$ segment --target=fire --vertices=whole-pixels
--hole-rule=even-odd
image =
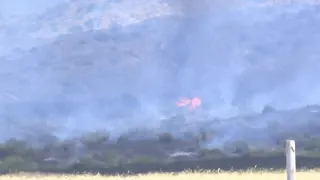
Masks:
[[[188,99],[181,99],[181,100],[177,102],[177,106],[180,107],[185,107],[185,106],[192,110],[192,109],[196,109],[196,108],[200,107],[202,102],[200,98],[196,97]]]

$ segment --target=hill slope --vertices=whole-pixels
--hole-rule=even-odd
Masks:
[[[318,99],[319,83],[317,79],[319,64],[319,6],[314,4],[271,5],[259,4],[250,5],[236,1],[225,3],[202,1],[197,4],[169,4],[164,1],[126,1],[118,2],[100,0],[93,4],[88,1],[76,1],[56,7],[43,14],[21,20],[4,22],[5,33],[1,33],[6,52],[15,47],[15,41],[26,49],[16,49],[12,53],[4,53],[1,58],[0,77],[0,103],[3,128],[14,121],[13,130],[8,136],[26,132],[29,126],[32,130],[40,124],[42,128],[52,132],[55,126],[66,136],[72,135],[73,130],[85,132],[101,127],[106,127],[116,135],[127,131],[129,122],[131,127],[143,126],[148,127],[158,126],[161,116],[179,111],[175,106],[175,101],[181,96],[200,96],[203,101],[203,110],[211,118],[216,116],[227,117],[241,113],[250,113],[261,110],[267,103],[279,109],[288,109],[319,103]],[[220,128],[232,138],[238,137],[234,132],[244,132],[240,127],[234,127],[233,131],[227,133],[226,128]],[[259,131],[266,128],[268,123],[262,118]],[[225,127],[238,124],[227,119]],[[280,124],[286,122],[287,118],[278,118]],[[307,124],[302,117],[299,122]]]

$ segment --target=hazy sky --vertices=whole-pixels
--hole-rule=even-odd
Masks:
[[[0,14],[5,15],[3,16],[12,15],[23,15],[36,13],[40,13],[45,9],[49,7],[51,7],[61,2],[68,1],[66,0],[0,0]]]

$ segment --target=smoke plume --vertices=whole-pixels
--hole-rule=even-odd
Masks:
[[[44,25],[38,31],[27,34],[36,38],[27,50],[16,50],[9,55],[1,55],[0,80],[0,95],[2,130],[7,132],[2,139],[12,136],[22,136],[36,132],[51,132],[60,137],[69,137],[101,128],[105,128],[116,136],[133,128],[160,128],[161,117],[180,112],[182,108],[175,106],[180,97],[199,97],[202,103],[199,111],[186,113],[206,113],[208,119],[215,117],[226,118],[243,114],[259,112],[267,105],[284,110],[320,103],[319,94],[320,83],[317,79],[320,67],[320,25],[319,4],[298,2],[290,3],[276,3],[233,0],[229,1],[224,0],[182,0],[169,2],[138,0],[134,3],[122,2],[97,1],[98,6],[91,11],[80,15],[71,11],[73,7],[79,7],[78,13],[83,12],[86,1],[73,1],[56,15],[61,19],[73,18],[78,19],[73,21],[69,20],[69,24],[77,24],[65,33],[65,26],[60,26],[53,16],[45,22],[46,14],[39,15],[41,21]],[[245,133],[265,130],[268,125],[265,118],[258,128],[244,129],[234,126],[236,121],[225,119],[225,124],[217,130],[231,139],[242,134],[244,139],[248,137]],[[105,17],[101,11],[104,6],[120,22],[113,22],[111,17],[107,27]],[[98,24],[84,23],[93,15]],[[157,11],[159,15],[149,15],[151,11]],[[48,31],[49,23],[56,30]],[[131,24],[124,21],[133,17]],[[126,12],[122,11],[123,7],[130,7]],[[39,39],[53,34],[49,39]],[[226,130],[232,126],[234,131]],[[119,11],[125,18],[119,17]],[[275,120],[284,121],[282,117]]]

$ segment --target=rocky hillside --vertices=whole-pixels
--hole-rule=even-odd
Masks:
[[[151,18],[173,14],[173,12],[169,5],[156,0],[147,1],[143,0],[126,1],[104,0],[91,1],[83,0],[78,1],[71,1],[63,3],[46,10],[44,13],[28,16],[23,18],[19,17],[7,18],[0,22],[0,33],[2,42],[7,45],[2,47],[3,51],[7,52],[13,49],[29,48],[40,43],[44,43],[55,38],[60,35],[80,32],[82,31],[107,29],[114,24],[118,24],[122,26],[138,23]]]

